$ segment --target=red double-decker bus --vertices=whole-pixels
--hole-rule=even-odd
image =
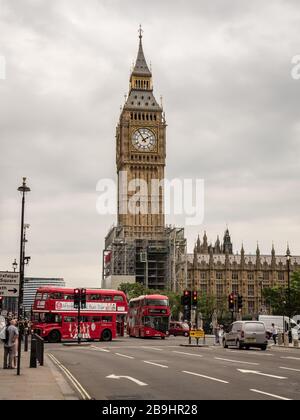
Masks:
[[[127,318],[127,334],[131,337],[161,337],[163,340],[169,333],[170,310],[168,297],[161,295],[144,295],[130,300]]]
[[[78,310],[74,308],[74,289],[68,288],[42,287],[37,290],[32,310],[32,314],[33,330],[50,342],[58,342],[62,340],[78,339]],[[86,309],[81,309],[80,324],[81,338],[88,340],[110,341],[118,335],[124,335],[124,325],[128,309],[128,305],[125,293],[121,291],[114,290],[94,289],[86,289]]]

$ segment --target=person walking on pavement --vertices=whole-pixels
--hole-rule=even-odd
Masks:
[[[16,320],[11,320],[9,325],[6,329],[6,337],[4,345],[4,359],[3,368],[6,369],[14,369],[15,367],[14,362],[15,364],[16,345],[19,334],[18,330],[16,326]]]
[[[224,333],[224,329],[223,325],[220,325],[219,330],[219,342],[222,346]]]
[[[277,328],[276,328],[274,323],[272,323],[271,332],[273,340],[275,345],[277,344],[277,339],[278,333]]]
[[[215,345],[219,345],[220,343],[219,336],[220,326],[217,324],[215,328],[214,334],[215,336]]]

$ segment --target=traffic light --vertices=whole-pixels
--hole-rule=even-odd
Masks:
[[[184,293],[182,297],[182,305],[189,308],[191,307],[191,291],[186,290],[185,292],[184,290]]]
[[[192,306],[197,307],[198,296],[197,291],[193,291],[192,294]]]
[[[230,311],[234,311],[234,295],[232,292],[228,297],[228,301],[229,309]]]
[[[3,296],[0,296],[0,311],[2,311],[3,305]]]
[[[242,295],[238,295],[238,309],[242,309],[243,307],[243,297]]]
[[[84,289],[81,289],[81,308],[84,309],[86,308],[86,289],[82,288]]]
[[[74,289],[74,308],[77,309],[79,308],[80,304],[80,289]]]

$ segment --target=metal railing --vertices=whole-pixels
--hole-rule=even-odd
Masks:
[[[30,368],[36,368],[37,366],[37,362],[39,362],[39,365],[42,366],[44,365],[44,340],[38,335],[34,333],[31,336],[31,343],[30,364]]]

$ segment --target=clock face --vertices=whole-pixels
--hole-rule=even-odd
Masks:
[[[155,146],[156,142],[156,138],[153,132],[150,130],[146,128],[140,128],[133,133],[132,138],[132,143],[135,148],[140,151],[144,152],[148,152],[153,150]]]

